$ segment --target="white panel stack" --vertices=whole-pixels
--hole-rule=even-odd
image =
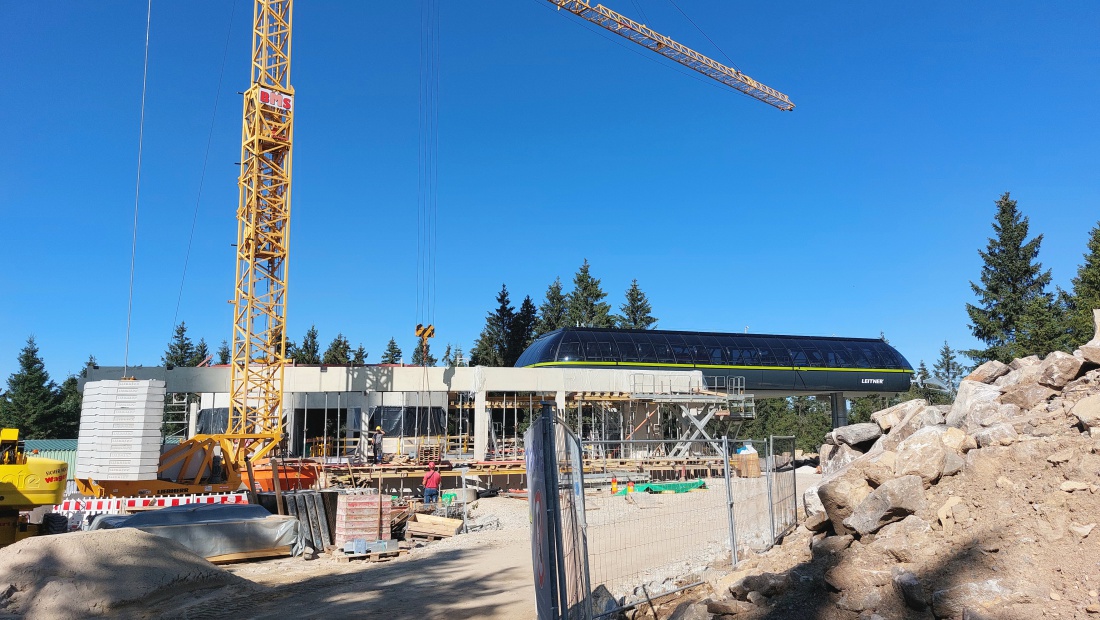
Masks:
[[[161,429],[165,402],[165,382],[158,380],[119,380],[89,382],[85,384],[79,433],[75,477],[103,480],[156,480],[162,441]]]

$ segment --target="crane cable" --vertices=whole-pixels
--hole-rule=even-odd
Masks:
[[[438,259],[438,235],[437,231],[438,213],[438,181],[439,51],[439,0],[423,0],[421,7],[420,78],[418,98],[418,174],[417,301],[416,316],[419,323],[432,324],[435,318],[436,274]]]
[[[214,126],[219,104],[228,50],[234,22],[236,9],[236,3],[230,3],[230,19],[223,51],[223,55],[215,98],[209,126],[205,152],[198,187],[190,233],[187,246],[177,301],[171,327],[175,328],[182,299],[193,241],[196,228],[197,220],[211,146]]]
[[[123,377],[128,376],[128,357],[130,341],[132,318],[132,308],[138,224],[142,154],[148,67],[151,20],[151,6],[152,0],[148,0],[147,7],[147,20],[146,25],[143,75],[137,163],[132,242],[130,267],[126,333],[125,340]]]

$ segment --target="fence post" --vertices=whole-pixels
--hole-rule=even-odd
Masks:
[[[765,460],[765,467],[767,471],[766,479],[768,494],[768,502],[771,532],[771,537],[769,547],[775,543],[776,537],[774,508],[773,491],[773,481],[775,465],[774,461],[773,440],[773,436],[769,436],[767,443],[767,452]]]
[[[730,469],[730,458],[729,441],[728,436],[723,436],[724,475],[727,501],[727,520],[731,545],[732,567],[736,569],[738,562],[738,556],[734,510]]]

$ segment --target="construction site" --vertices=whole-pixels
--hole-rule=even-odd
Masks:
[[[0,432],[0,618],[376,617],[705,620],[743,618],[893,619],[1082,618],[1100,615],[1100,538],[1092,537],[1100,496],[1100,309],[1093,341],[1073,352],[981,363],[956,387],[939,385],[882,336],[877,338],[641,328],[566,325],[531,338],[513,366],[372,364],[300,364],[288,354],[291,194],[298,94],[291,82],[294,13],[315,8],[292,0],[252,0],[250,57],[227,60],[250,68],[243,103],[234,270],[228,363],[147,366],[130,363],[130,315],[124,359],[88,365],[76,383],[82,398],[76,450],[67,462],[9,427]],[[795,112],[792,98],[613,9],[584,0],[534,0],[612,41],[780,112]],[[827,404],[832,429],[814,450],[802,450],[794,435],[749,436],[762,399],[803,399]],[[411,329],[423,360],[435,335],[435,250],[418,250],[418,323]],[[435,134],[427,130],[420,237],[424,248],[434,247]],[[953,405],[906,398],[853,424],[849,417],[854,399],[895,399],[916,389],[955,396]],[[421,63],[437,63],[438,3],[424,0]],[[420,76],[426,126],[436,123],[434,77]],[[146,72],[153,2],[146,13]]]

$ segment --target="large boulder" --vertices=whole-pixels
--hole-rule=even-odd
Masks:
[[[1032,355],[1021,358],[1015,358],[1009,363],[1009,367],[1013,370],[1022,370],[1031,368],[1035,368],[1041,365],[1042,361],[1037,355]]]
[[[879,438],[882,434],[882,430],[877,423],[858,423],[834,429],[833,433],[837,443],[855,447],[871,442]]]
[[[914,412],[918,411],[928,404],[920,398],[915,400],[907,401],[872,414],[871,419],[879,425],[884,433],[899,425]]]
[[[1015,443],[1018,439],[1018,434],[1013,425],[1009,423],[998,423],[990,426],[979,431],[974,434],[974,439],[979,447],[996,446],[1000,445],[1005,446]]]
[[[1017,406],[1022,410],[1027,411],[1039,404],[1045,402],[1055,395],[1056,391],[1044,385],[1036,383],[1024,383],[1007,388],[1000,398],[1001,404],[1012,404]]]
[[[910,515],[898,522],[887,524],[876,533],[875,539],[869,546],[888,555],[898,562],[905,563],[914,562],[921,553],[929,553],[934,551],[931,545],[926,544],[926,538],[931,535],[932,529],[928,522],[915,515]]]
[[[1010,373],[999,378],[994,383],[994,385],[1004,388],[1019,384],[1025,384],[1037,382],[1041,374],[1041,360],[1036,356],[1027,356],[1029,357],[1015,359],[1009,365],[1012,370]]]
[[[1041,366],[1040,383],[1051,388],[1060,389],[1079,375],[1085,361],[1065,352],[1057,351],[1047,356]]]
[[[1084,345],[1080,347],[1079,351],[1083,360],[1088,363],[1100,365],[1100,344],[1096,345]]]
[[[893,572],[893,583],[895,591],[899,594],[904,601],[907,607],[917,611],[924,611],[929,606],[929,599],[923,587],[919,578],[912,572],[896,567]]]
[[[821,463],[822,474],[826,476],[834,474],[843,469],[862,455],[862,453],[846,444],[841,444],[832,450],[828,460]]]
[[[969,375],[965,379],[965,380],[991,384],[996,380],[1009,373],[1012,369],[1007,365],[995,360],[991,360],[979,366]]]
[[[895,475],[900,476],[917,475],[925,488],[929,486],[939,479],[943,472],[946,463],[947,449],[942,439],[947,428],[934,426],[921,429],[908,438],[899,445],[895,465]]]
[[[971,410],[981,403],[991,403],[1001,395],[1001,390],[994,386],[974,381],[965,380],[961,383],[951,410],[946,417],[946,425],[958,428],[965,428],[967,424],[967,419]]]
[[[1096,394],[1085,398],[1077,402],[1070,411],[1070,414],[1076,418],[1085,429],[1100,428],[1100,394]]]
[[[921,477],[914,475],[908,475],[888,481],[870,493],[856,508],[848,518],[844,520],[844,525],[863,536],[876,532],[885,525],[900,520],[921,510],[925,507],[924,487]]]
[[[844,523],[858,505],[871,493],[872,489],[862,474],[859,467],[855,467],[822,482],[818,488],[818,496],[837,534],[848,534],[853,532]]]

